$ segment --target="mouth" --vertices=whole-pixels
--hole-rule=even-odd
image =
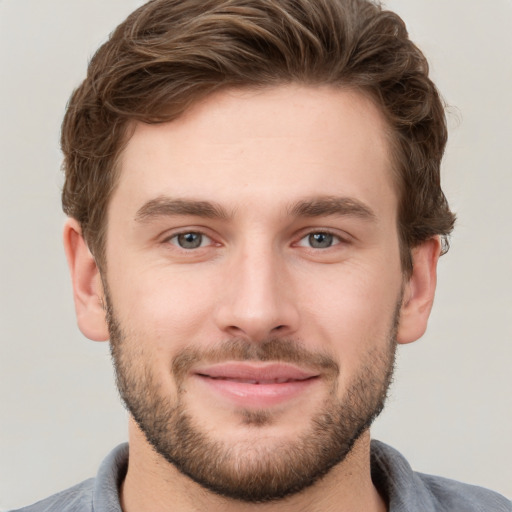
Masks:
[[[296,379],[286,378],[264,379],[245,379],[229,377],[212,377],[208,375],[204,374],[198,374],[199,376],[207,378],[211,378],[215,380],[222,380],[241,383],[259,385],[280,384],[299,381],[308,379]],[[310,379],[315,377],[309,377]]]
[[[247,408],[266,408],[299,398],[307,392],[315,382],[319,381],[320,375],[297,367],[293,365],[280,363],[265,363],[259,364],[251,363],[230,362],[195,369],[193,376],[211,393],[216,397],[233,404]]]

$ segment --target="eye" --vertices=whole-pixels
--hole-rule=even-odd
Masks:
[[[338,244],[342,241],[339,237],[328,232],[313,232],[304,237],[299,241],[298,245],[304,247],[309,247],[315,249],[326,249]]]
[[[177,234],[168,239],[170,243],[184,249],[188,250],[195,249],[206,246],[212,243],[212,240],[207,236],[202,233],[198,232],[186,232]]]

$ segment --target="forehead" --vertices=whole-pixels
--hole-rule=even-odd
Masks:
[[[386,199],[395,206],[396,201],[392,177],[387,125],[378,109],[370,99],[356,91],[330,88],[291,85],[259,90],[226,90],[210,96],[190,109],[176,121],[156,125],[138,123],[120,159],[120,178],[111,201],[129,203],[136,209],[149,200],[161,196],[213,200],[237,208],[256,203],[262,207],[293,202],[302,196],[329,195],[354,196],[371,201]]]

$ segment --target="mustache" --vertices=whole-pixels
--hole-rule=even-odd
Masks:
[[[258,342],[240,338],[236,338],[224,341],[209,349],[185,348],[172,359],[172,370],[177,382],[181,382],[195,365],[206,362],[212,364],[228,361],[252,361],[265,362],[269,361],[293,364],[299,366],[322,373],[327,377],[336,378],[340,372],[339,366],[331,356],[324,352],[314,352],[306,349],[300,341],[281,338],[272,338]]]

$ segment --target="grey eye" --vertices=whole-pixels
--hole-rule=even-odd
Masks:
[[[316,248],[320,249],[327,248],[332,246],[334,241],[334,236],[328,233],[323,233],[312,233],[308,235],[308,240],[309,244],[312,248]]]
[[[201,233],[197,232],[188,232],[175,235],[170,240],[170,242],[184,249],[195,249],[206,245],[210,243],[210,239],[206,236]]]
[[[316,249],[326,249],[338,244],[341,242],[341,239],[337,236],[328,232],[323,232],[312,232],[305,236],[299,241],[298,245],[304,247]]]

